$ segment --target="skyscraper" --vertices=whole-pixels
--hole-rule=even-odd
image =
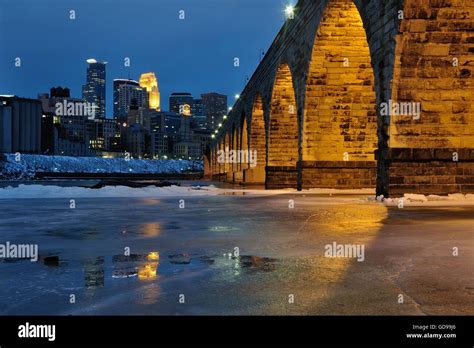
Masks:
[[[94,59],[87,59],[88,66],[87,71],[86,83],[83,87],[83,97],[84,101],[91,103],[95,106],[95,112],[96,118],[106,118],[106,66],[107,62],[99,62]]]
[[[114,118],[123,121],[127,120],[128,115],[132,102],[139,108],[147,107],[148,99],[146,89],[140,86],[140,85],[137,81],[126,79],[115,79],[113,82],[113,91],[114,113]]]
[[[202,103],[204,107],[204,112],[207,117],[207,123],[208,129],[215,130],[218,126],[223,120],[223,116],[227,114],[227,96],[216,93],[207,93],[201,95]]]
[[[193,96],[189,93],[184,93],[172,93],[169,99],[169,111],[179,114],[189,116],[192,114],[193,104],[194,106],[194,100]]]
[[[148,103],[149,103],[148,107],[155,110],[160,111],[161,106],[160,105],[160,95],[159,91],[157,78],[153,72],[148,72],[150,73],[145,73],[141,75],[139,83],[142,88],[145,88],[148,94]]]

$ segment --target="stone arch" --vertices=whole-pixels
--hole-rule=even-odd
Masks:
[[[237,126],[234,122],[232,125],[232,150],[234,151],[234,156],[236,155],[235,151],[237,151],[239,150],[238,131],[238,124]],[[231,164],[232,172],[234,172],[234,173],[238,171],[239,164],[235,161],[233,161]],[[233,159],[235,160],[236,158]]]
[[[209,154],[205,154],[204,156],[203,154],[203,159],[204,173],[204,177],[208,179],[212,177],[213,172],[212,171],[212,163],[211,165],[212,158]]]
[[[213,145],[211,145],[210,154],[210,159],[211,173],[212,177],[217,174],[216,169],[216,147],[213,143]]]
[[[257,151],[257,167],[261,168],[265,168],[267,155],[267,140],[264,114],[262,96],[258,93],[256,93],[253,104],[252,109],[252,113],[251,120],[249,125],[250,129],[250,150]]]
[[[245,152],[249,150],[249,139],[248,132],[249,134],[249,129],[247,121],[247,118],[244,112],[242,112],[241,120],[240,125],[240,149],[244,151]],[[245,158],[241,158],[240,166],[241,166],[240,170],[244,170],[250,167],[248,163],[244,162]]]
[[[305,104],[302,160],[315,161],[373,161],[377,142],[376,99],[374,85],[374,78],[369,48],[363,24],[357,8],[351,0],[330,0],[323,14],[313,46],[312,56],[307,76]]]
[[[221,172],[220,164],[218,160],[219,149],[220,151],[221,149],[221,142],[218,142],[215,147],[214,150],[214,162],[213,160],[214,166],[214,173],[215,175],[219,175]]]
[[[302,136],[302,188],[319,187],[350,188],[375,187],[376,173],[375,151],[378,143],[377,130],[376,97],[374,76],[369,46],[361,15],[352,0],[330,0],[323,12],[314,41],[307,75]]]
[[[225,166],[220,159],[219,152],[219,150],[221,154],[225,149],[225,137],[222,137],[218,144],[218,148],[216,154],[216,159],[218,171],[219,174],[221,174],[225,173]]]
[[[225,133],[224,151],[227,153],[227,152],[231,150],[231,137],[230,132],[228,129]],[[232,172],[232,168],[231,166],[225,158],[224,160],[224,173],[229,174],[229,172]],[[226,157],[228,156],[223,156]]]
[[[251,106],[250,116],[248,120],[247,130],[248,134],[248,143],[249,157],[251,154],[253,163],[250,163],[245,166],[244,175],[244,183],[263,184],[265,181],[265,170],[267,158],[267,138],[266,127],[262,97],[260,93],[256,92],[253,98],[253,102]]]
[[[298,132],[297,109],[292,74],[288,64],[284,63],[278,67],[273,85],[268,132],[268,166],[281,167],[295,167],[298,159]]]

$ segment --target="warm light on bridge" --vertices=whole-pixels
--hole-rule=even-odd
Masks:
[[[293,5],[287,5],[284,12],[285,12],[285,14],[288,19],[292,19],[294,18],[295,8]]]

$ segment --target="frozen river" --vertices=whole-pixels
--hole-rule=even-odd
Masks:
[[[66,198],[0,199],[0,242],[38,244],[39,261],[11,259],[0,261],[0,315],[159,314],[317,314],[474,314],[474,207],[426,207],[388,208],[379,203],[368,201],[366,196],[281,195],[223,195],[186,197],[182,203],[179,197],[145,198],[77,198],[73,210]],[[325,247],[333,244],[364,245],[364,261],[346,257],[325,257]]]

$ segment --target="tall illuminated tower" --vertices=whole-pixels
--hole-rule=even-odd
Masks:
[[[149,108],[155,110],[160,111],[160,95],[158,87],[158,82],[156,77],[153,72],[148,72],[150,73],[145,73],[141,75],[139,82],[140,86],[147,89],[148,94]]]
[[[83,99],[87,102],[92,103],[95,107],[96,114],[96,118],[106,118],[106,66],[107,62],[99,62],[94,59],[88,59],[87,61],[88,65],[86,83],[83,87]]]

